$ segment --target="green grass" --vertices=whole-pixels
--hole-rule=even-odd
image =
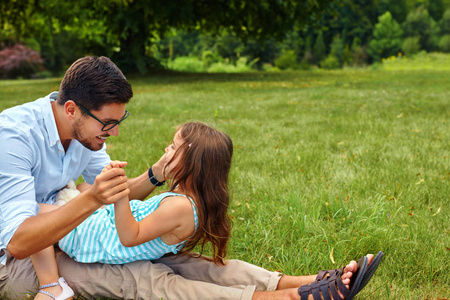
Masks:
[[[322,269],[336,268],[367,253],[385,252],[385,259],[371,282],[360,294],[359,299],[434,299],[450,297],[449,181],[450,169],[450,72],[443,70],[404,70],[392,71],[380,70],[356,70],[231,74],[157,74],[145,78],[130,77],[135,95],[127,107],[131,115],[120,127],[120,136],[109,138],[108,147],[111,158],[129,161],[127,172],[130,177],[137,176],[159,158],[178,124],[191,120],[205,121],[228,133],[233,139],[235,150],[230,181],[232,198],[230,210],[234,225],[229,256],[288,274],[313,274]],[[32,100],[58,88],[60,79],[28,81],[0,81],[0,109]]]

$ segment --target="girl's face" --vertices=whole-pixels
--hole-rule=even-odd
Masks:
[[[165,151],[165,155],[166,163],[165,161],[164,171],[165,177],[169,179],[173,179],[172,176],[171,172],[174,167],[177,166],[181,159],[181,157],[180,153],[177,153],[176,157],[174,159],[174,156],[177,150],[182,144],[184,141],[180,135],[179,130],[175,135],[172,144],[166,147]]]

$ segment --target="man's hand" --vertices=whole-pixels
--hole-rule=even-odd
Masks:
[[[96,178],[94,183],[88,191],[85,192],[92,194],[90,195],[100,204],[105,205],[114,203],[123,198],[128,196],[130,192],[128,188],[128,179],[125,170],[123,169],[127,164],[126,162],[112,161],[111,164],[106,166],[102,171]]]

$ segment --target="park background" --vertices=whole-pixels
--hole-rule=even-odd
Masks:
[[[112,158],[128,161],[127,174],[131,177],[139,175],[159,158],[178,124],[191,120],[204,121],[228,133],[233,140],[235,150],[230,181],[233,229],[229,256],[288,274],[315,274],[318,270],[336,268],[367,253],[385,252],[384,261],[371,282],[360,294],[359,299],[450,299],[449,179],[450,169],[449,91],[450,81],[450,2],[445,0],[427,1],[408,0],[392,1],[151,1],[23,1],[0,1],[0,27],[0,110],[36,99],[58,89],[63,72],[75,59],[88,54],[108,56],[122,69],[132,85],[135,95],[127,107],[131,115],[120,127],[120,136],[108,138],[108,151]]]

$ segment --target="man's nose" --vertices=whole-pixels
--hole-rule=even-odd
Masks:
[[[108,134],[114,136],[118,136],[119,134],[119,127],[118,125],[116,126],[111,129],[107,131]]]

